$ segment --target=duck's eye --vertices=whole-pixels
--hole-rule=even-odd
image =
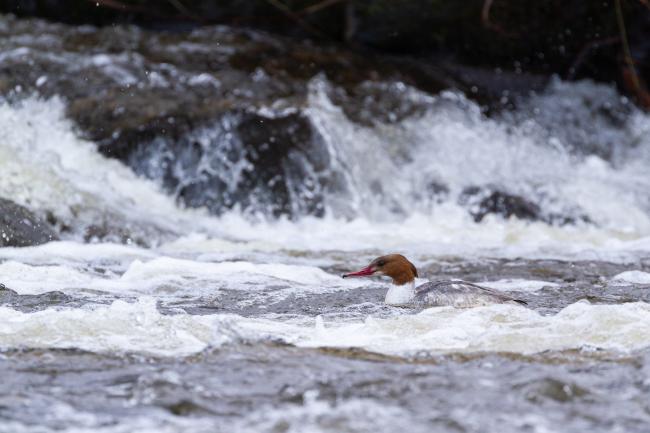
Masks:
[[[385,264],[386,263],[382,260],[381,260],[377,262],[377,266],[380,267],[384,266]]]

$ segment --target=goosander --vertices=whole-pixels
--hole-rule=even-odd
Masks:
[[[363,277],[377,275],[389,276],[392,280],[392,284],[385,297],[385,303],[390,305],[419,307],[426,306],[453,306],[459,308],[464,308],[501,303],[517,303],[527,305],[525,301],[511,297],[503,293],[468,282],[457,280],[432,281],[415,287],[415,279],[418,275],[417,269],[407,258],[400,254],[391,254],[376,258],[366,267],[358,271],[342,275],[343,278],[354,277]]]

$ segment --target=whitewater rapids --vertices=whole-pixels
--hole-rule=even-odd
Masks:
[[[0,432],[87,431],[390,431],[400,429],[482,432],[483,424],[506,431],[611,431],[644,431],[647,425],[648,349],[650,345],[650,209],[649,205],[650,116],[634,111],[622,127],[594,122],[592,133],[623,143],[610,160],[601,155],[572,152],[566,142],[572,138],[547,107],[559,105],[583,121],[591,115],[584,103],[585,95],[620,99],[612,89],[590,83],[556,83],[511,117],[487,118],[475,104],[455,92],[431,97],[399,84],[391,84],[427,107],[425,115],[386,125],[362,126],[350,122],[328,96],[328,81],[314,77],[305,113],[326,142],[333,175],[343,180],[343,189],[326,191],[326,216],[272,219],[234,210],[218,216],[181,206],[155,179],[140,177],[122,163],[98,154],[95,143],[81,138],[65,114],[64,100],[33,97],[0,104],[0,194],[58,223],[63,240],[29,248],[0,248],[0,280],[9,290],[0,291],[0,365],[8,372],[0,390]],[[389,251],[409,255],[425,278],[463,278],[517,294],[531,307],[500,305],[463,310],[439,307],[415,312],[382,304],[387,285],[381,280],[342,280],[338,275]],[[472,185],[503,186],[538,203],[545,212],[576,217],[572,225],[488,215],[479,223],[456,198]],[[424,197],[422,193],[432,181],[446,185],[447,197]],[[86,237],[88,227],[101,226],[128,236]],[[561,129],[551,135],[545,121]]]

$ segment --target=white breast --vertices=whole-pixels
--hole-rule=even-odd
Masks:
[[[391,284],[385,298],[385,303],[389,305],[395,305],[397,306],[410,304],[413,300],[415,295],[415,291],[414,282],[413,282],[402,285],[397,285]]]

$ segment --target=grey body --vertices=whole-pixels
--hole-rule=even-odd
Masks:
[[[508,303],[513,302],[526,305],[525,301],[519,300],[500,292],[471,283],[458,280],[444,280],[442,281],[432,281],[416,287],[415,292],[415,296],[412,301],[415,306],[451,306],[463,308],[494,304],[497,303]]]

